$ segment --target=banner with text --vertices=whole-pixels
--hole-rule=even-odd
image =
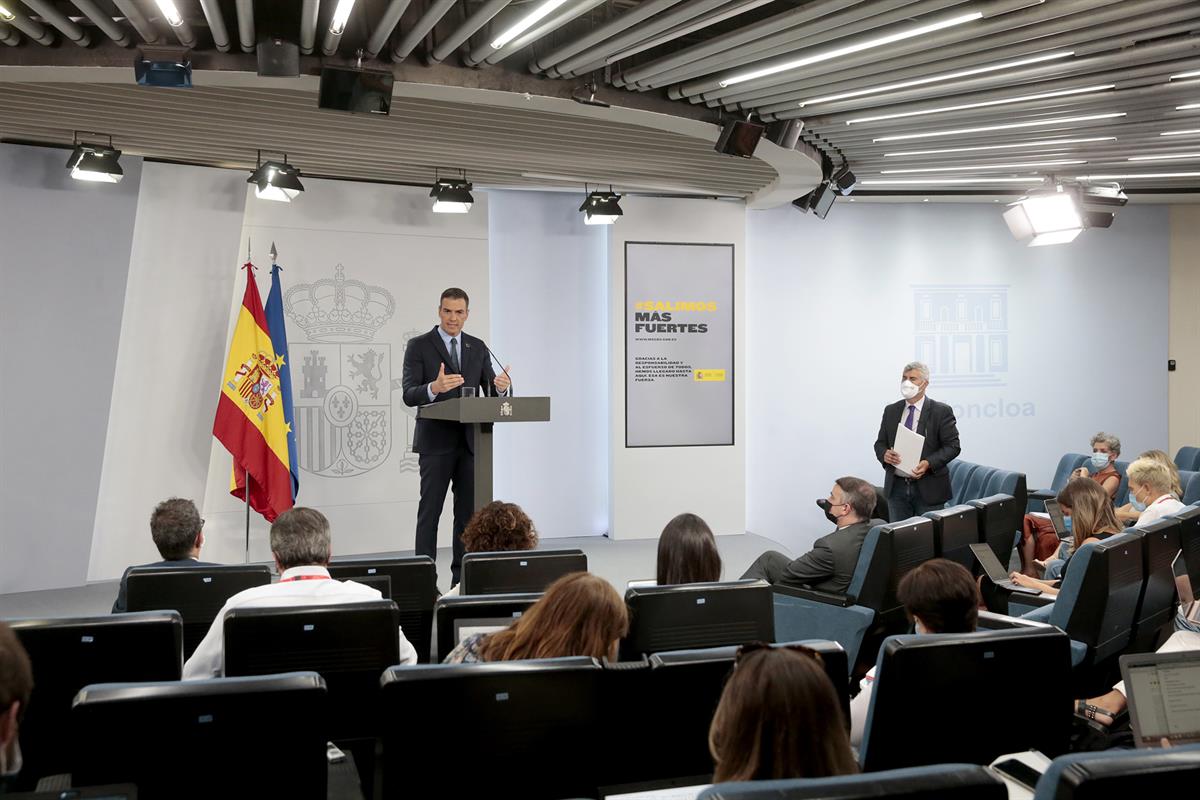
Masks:
[[[626,315],[626,447],[730,445],[734,444],[733,332],[734,249],[732,244],[684,244],[627,242],[625,256]]]

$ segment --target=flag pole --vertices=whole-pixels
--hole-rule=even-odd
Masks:
[[[249,474],[247,469],[243,472],[245,503],[244,563],[249,563],[250,526],[250,495]],[[251,240],[248,235],[247,242],[247,264],[251,264]],[[248,280],[253,280],[252,270],[248,268],[247,273]]]

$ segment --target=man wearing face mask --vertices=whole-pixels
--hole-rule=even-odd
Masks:
[[[20,770],[22,761],[18,738],[19,723],[28,705],[33,686],[32,670],[28,655],[10,627],[0,622],[0,794],[3,794]]]
[[[952,495],[948,465],[961,451],[956,421],[951,406],[926,397],[929,380],[929,368],[920,361],[905,365],[901,378],[901,392],[903,399],[885,407],[875,447],[876,456],[885,469],[884,489],[887,496],[890,520],[896,522],[943,507]],[[919,462],[910,474],[896,472],[901,457],[894,449],[897,427],[902,425],[925,437]]]
[[[771,583],[797,588],[811,588],[834,593],[844,593],[849,586],[865,536],[873,525],[883,524],[883,520],[873,520],[869,517],[875,508],[876,496],[874,487],[863,479],[847,476],[836,480],[828,498],[828,506],[824,506],[826,515],[835,521],[837,530],[816,540],[811,551],[793,560],[778,551],[767,551],[754,562],[741,578],[748,579],[762,579]]]

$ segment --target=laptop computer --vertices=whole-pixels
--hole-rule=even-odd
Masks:
[[[1056,533],[1060,540],[1068,540],[1072,539],[1072,534],[1066,527],[1064,515],[1058,502],[1053,499],[1047,499],[1044,502],[1046,512],[1050,519]]]
[[[1163,739],[1167,739],[1173,746],[1200,743],[1200,668],[1200,651],[1177,652],[1124,655],[1120,657],[1120,668],[1135,736],[1135,745],[1139,748],[1159,748]]]
[[[1009,572],[1005,569],[988,544],[984,543],[976,543],[968,545],[989,578],[994,584],[1013,592],[1034,595],[1040,595],[1042,591],[1035,589],[1021,586],[1013,582],[1009,576]]]

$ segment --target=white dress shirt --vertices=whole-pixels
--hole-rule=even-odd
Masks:
[[[1151,503],[1147,507],[1140,515],[1134,527],[1141,527],[1169,515],[1176,513],[1186,507],[1173,494],[1164,494]]]
[[[230,597],[214,620],[203,640],[183,667],[183,680],[221,677],[223,670],[223,637],[224,619],[227,612],[235,608],[289,607],[316,605],[335,605],[383,599],[379,590],[353,581],[340,581],[331,579],[326,568],[319,566],[299,566],[284,571],[279,582],[246,589]],[[400,663],[407,665],[417,663],[417,653],[401,629],[399,633]],[[317,578],[301,579],[303,575]]]

